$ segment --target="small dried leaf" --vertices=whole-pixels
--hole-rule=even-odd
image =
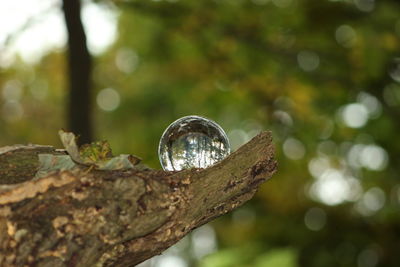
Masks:
[[[76,142],[76,138],[75,134],[71,132],[67,132],[63,130],[59,130],[59,134],[61,141],[72,160],[78,163],[86,165],[81,158],[80,155],[78,146]]]
[[[114,157],[113,157],[111,149],[109,143],[106,141],[99,141],[84,145],[79,148],[76,143],[76,136],[71,132],[66,132],[60,129],[59,134],[62,142],[66,150],[72,159],[76,163],[88,166],[89,165],[95,166],[96,169],[105,170],[116,170],[131,169],[141,161],[140,159],[132,155],[124,154]]]

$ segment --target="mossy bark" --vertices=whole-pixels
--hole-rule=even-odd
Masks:
[[[219,163],[207,169],[193,169],[176,172],[168,172],[153,170],[101,171],[81,169],[55,173],[42,178],[32,179],[37,169],[36,154],[41,153],[57,153],[53,148],[37,146],[0,149],[1,170],[0,187],[0,266],[124,266],[133,266],[163,251],[183,237],[193,229],[211,220],[236,208],[251,198],[261,183],[272,176],[276,169],[271,133],[263,132]]]

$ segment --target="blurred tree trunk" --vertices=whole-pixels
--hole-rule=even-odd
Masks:
[[[63,8],[67,31],[68,33],[68,67],[69,71],[68,75],[69,83],[69,89],[68,110],[67,114],[68,118],[68,130],[69,130],[80,135],[79,142],[82,143],[89,143],[92,139],[91,103],[91,99],[90,94],[91,90],[91,81],[92,59],[87,47],[87,41],[86,36],[81,19],[81,5],[80,0],[63,0]]]

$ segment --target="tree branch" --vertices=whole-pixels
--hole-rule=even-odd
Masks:
[[[271,133],[263,132],[219,163],[206,169],[193,169],[176,172],[132,169],[127,171],[88,171],[84,169],[58,172],[44,178],[32,179],[12,184],[10,179],[0,179],[0,266],[133,266],[163,251],[186,235],[193,229],[241,205],[252,197],[261,183],[272,176],[276,169]],[[36,155],[38,150],[46,149],[46,153],[59,153],[49,147],[21,146],[0,149],[0,155],[15,163],[22,153],[26,159],[26,154]],[[30,168],[33,176],[37,167],[30,156]],[[13,170],[24,165],[20,160],[19,166],[10,164],[8,169]]]

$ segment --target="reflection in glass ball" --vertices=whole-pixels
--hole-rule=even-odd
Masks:
[[[214,164],[225,158],[230,152],[230,147],[228,139],[223,129],[218,124],[211,120],[197,116],[187,116],[179,119],[174,122],[166,129],[161,138],[158,151],[161,164],[164,170],[171,171],[177,171],[192,168],[205,168]]]

